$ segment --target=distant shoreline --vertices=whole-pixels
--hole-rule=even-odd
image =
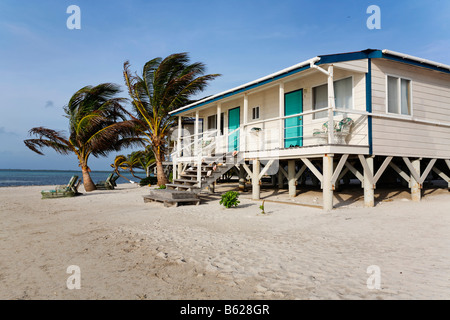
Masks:
[[[82,179],[82,170],[47,170],[25,169],[0,169],[0,188],[18,186],[48,186],[63,185],[67,184],[71,177],[75,175]],[[94,170],[89,173],[94,183],[106,180],[109,175],[114,171],[112,170],[107,171],[105,170]],[[119,177],[117,183],[129,183],[128,179],[138,183],[140,178],[135,177],[129,172],[120,172],[121,177]],[[137,176],[142,178],[146,176],[146,172],[142,171],[134,171]]]

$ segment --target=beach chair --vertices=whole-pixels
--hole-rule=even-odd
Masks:
[[[82,194],[78,192],[78,188],[82,180],[78,180],[78,176],[74,174],[67,185],[60,186],[56,186],[55,189],[49,190],[45,190],[41,191],[42,199],[55,198],[68,197],[72,197],[77,196]]]
[[[99,182],[95,184],[96,188],[100,190],[112,190],[117,186],[116,181],[119,177],[120,176],[116,175],[114,172],[110,174],[109,175],[105,181],[99,181]]]
[[[337,143],[342,144],[346,143],[346,139],[350,132],[350,130],[354,122],[351,118],[347,117],[339,121],[340,122],[335,122],[334,127],[334,134],[337,138]],[[328,139],[328,121],[322,125],[322,129],[313,129],[313,137],[318,138],[318,143],[326,143]]]
[[[328,139],[328,121],[324,123],[323,124],[321,129],[313,129],[313,137],[316,138],[317,138],[317,142],[320,144],[327,143]]]
[[[351,118],[347,117],[340,121],[336,124],[335,133],[335,134],[338,139],[338,144],[342,144],[346,143],[346,139],[349,134],[350,134],[350,130],[354,122]]]

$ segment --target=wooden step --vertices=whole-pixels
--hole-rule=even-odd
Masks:
[[[144,200],[144,202],[161,202],[163,203],[165,207],[173,206],[177,207],[179,203],[193,203],[197,205],[201,204],[200,203],[200,199],[196,197],[191,198],[179,199],[166,199],[163,197],[154,196],[146,195],[148,196],[143,196]]]
[[[191,181],[195,180],[196,182],[197,175],[195,174],[180,174],[180,177],[183,178],[195,178]],[[206,173],[205,176],[204,174],[202,178],[205,178]]]
[[[213,164],[213,162],[217,164],[217,163],[221,163],[226,159],[221,157],[214,158],[216,157],[207,157],[209,158],[204,158],[204,163],[208,163],[206,164],[211,165],[212,162]]]
[[[171,188],[175,188],[179,187],[177,188],[192,189],[199,189],[199,187],[197,186],[186,185],[180,184],[170,183],[172,184],[166,184],[166,187]]]
[[[207,166],[202,165],[201,168],[202,172],[204,170],[212,170],[214,166],[215,165],[205,165]],[[187,169],[186,168],[186,172],[188,170],[193,170],[197,171],[198,167],[194,165],[195,166],[192,166]]]
[[[195,171],[183,171],[185,172],[180,175],[184,175],[193,176],[197,177],[197,172]],[[207,171],[201,171],[201,176],[205,176],[207,175]]]
[[[173,182],[176,183],[182,183],[180,184],[186,183],[193,184],[197,184],[198,182],[197,180],[193,180],[181,179],[174,179]]]
[[[149,196],[169,200],[173,200],[186,199],[193,198],[197,197],[196,193],[191,192],[187,191],[183,191],[167,189],[154,189],[149,191]]]

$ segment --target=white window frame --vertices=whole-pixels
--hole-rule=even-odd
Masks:
[[[386,98],[385,99],[385,110],[386,114],[393,115],[394,115],[408,119],[412,119],[413,117],[413,80],[410,78],[395,74],[386,74],[385,81]],[[389,102],[388,81],[388,77],[394,77],[399,79],[398,84],[398,97],[399,95],[398,108],[399,112],[395,113],[389,112]],[[410,103],[410,113],[411,114],[407,115],[401,113],[401,79],[410,81],[409,99]]]
[[[355,99],[355,97],[354,76],[352,75],[350,76],[345,76],[341,78],[337,79],[334,79],[333,82],[350,78],[352,79],[352,109],[345,109],[348,110],[351,112],[351,110],[356,110]],[[314,111],[314,88],[316,88],[327,84],[327,82],[311,87],[311,110]],[[315,117],[316,113],[315,112],[312,116],[312,122],[323,122],[326,117],[316,118]]]
[[[260,110],[261,110],[260,106],[254,106],[256,107],[252,107],[252,120],[256,120],[260,119]],[[257,111],[257,117],[255,117],[256,109]]]

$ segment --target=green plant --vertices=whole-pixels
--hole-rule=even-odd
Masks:
[[[150,177],[146,177],[140,180],[140,186],[155,185],[157,182],[157,178],[153,176],[148,176]]]
[[[220,204],[222,204],[227,208],[235,207],[241,202],[238,200],[239,194],[239,193],[235,191],[229,191],[223,194],[222,193]]]
[[[161,185],[157,188],[160,189],[166,189],[166,186],[165,185]]]
[[[259,207],[261,211],[261,214],[265,214],[264,204],[264,200],[263,200],[261,205]]]

